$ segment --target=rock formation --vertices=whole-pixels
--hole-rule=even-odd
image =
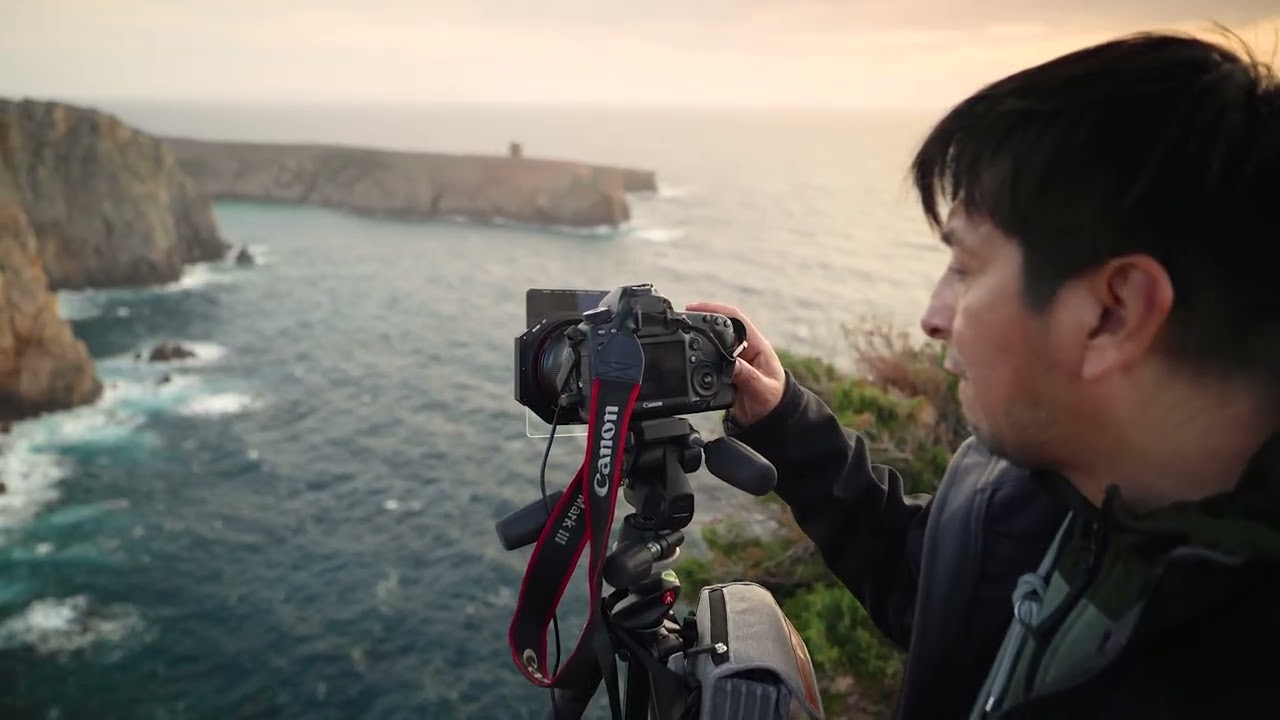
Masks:
[[[60,103],[0,100],[0,423],[89,403],[101,396],[103,388],[88,350],[58,313],[55,290],[155,284],[179,279],[185,263],[223,258],[229,246],[218,236],[209,199],[199,195],[162,142],[98,111]]]
[[[60,103],[0,100],[0,157],[13,178],[22,207],[34,231],[46,274],[53,289],[144,285],[178,280],[186,263],[224,258],[228,246],[218,235],[209,199],[200,195],[179,168],[162,142],[121,122],[112,115]]]
[[[167,341],[159,344],[153,348],[148,357],[148,362],[165,362],[192,358],[196,357],[196,353],[182,345],[171,341]]]
[[[256,264],[256,260],[249,250],[248,246],[242,246],[239,252],[236,254],[235,259],[237,266],[245,267],[249,267]]]
[[[86,345],[74,336],[68,323],[58,315],[56,298],[49,288],[34,234],[10,172],[6,155],[0,170],[0,424],[46,412],[66,409],[94,401],[101,395],[102,387]]]
[[[653,172],[529,158],[525,156],[485,156],[409,153],[333,146],[232,143],[170,138],[165,140],[181,167],[203,193],[210,197],[311,204],[369,216],[414,220],[452,218],[486,222],[504,220],[547,226],[595,227],[620,225],[631,217],[625,193],[656,189]]]

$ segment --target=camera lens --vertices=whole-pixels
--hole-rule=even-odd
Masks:
[[[553,406],[560,394],[556,382],[560,372],[568,356],[568,340],[562,335],[557,335],[552,337],[542,348],[536,360],[536,369],[539,388],[547,402]]]

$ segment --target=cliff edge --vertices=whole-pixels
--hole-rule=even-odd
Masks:
[[[0,100],[0,159],[9,173],[36,240],[36,245],[52,289],[149,285],[177,280],[185,263],[222,259],[229,247],[218,234],[209,199],[201,196],[177,165],[164,143],[125,124],[110,114],[56,102]]]
[[[85,344],[74,336],[69,324],[59,316],[55,294],[50,291],[35,237],[7,165],[0,165],[0,421],[8,422],[50,411],[61,410],[92,402],[101,396],[102,386]]]
[[[415,220],[443,218],[487,222],[504,220],[546,226],[593,227],[620,225],[631,217],[625,193],[656,189],[653,172],[522,157],[412,153],[336,146],[239,143],[167,138],[166,142],[180,166],[205,196],[221,198],[312,204],[368,216]]]

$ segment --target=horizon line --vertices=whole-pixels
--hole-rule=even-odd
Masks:
[[[423,100],[312,98],[226,98],[137,96],[133,95],[82,95],[0,91],[0,100],[45,102],[87,106],[103,104],[133,104],[166,106],[203,107],[358,108],[413,109],[418,108],[492,108],[626,110],[708,110],[845,111],[900,112],[922,113],[946,110],[952,103],[944,101],[934,104],[905,105],[860,103],[775,103],[740,101],[700,102],[678,101],[554,100],[492,99],[439,99]]]

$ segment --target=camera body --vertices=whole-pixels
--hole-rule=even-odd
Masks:
[[[515,399],[548,424],[585,424],[588,420],[596,352],[611,333],[633,333],[641,345],[644,360],[643,377],[631,416],[634,421],[727,409],[734,404],[733,373],[746,333],[741,321],[717,314],[679,312],[649,284],[621,286],[603,295],[595,307],[577,311],[601,294],[597,291],[529,290],[528,301],[531,326],[515,339]],[[538,297],[551,297],[556,293],[563,299],[544,302]]]

